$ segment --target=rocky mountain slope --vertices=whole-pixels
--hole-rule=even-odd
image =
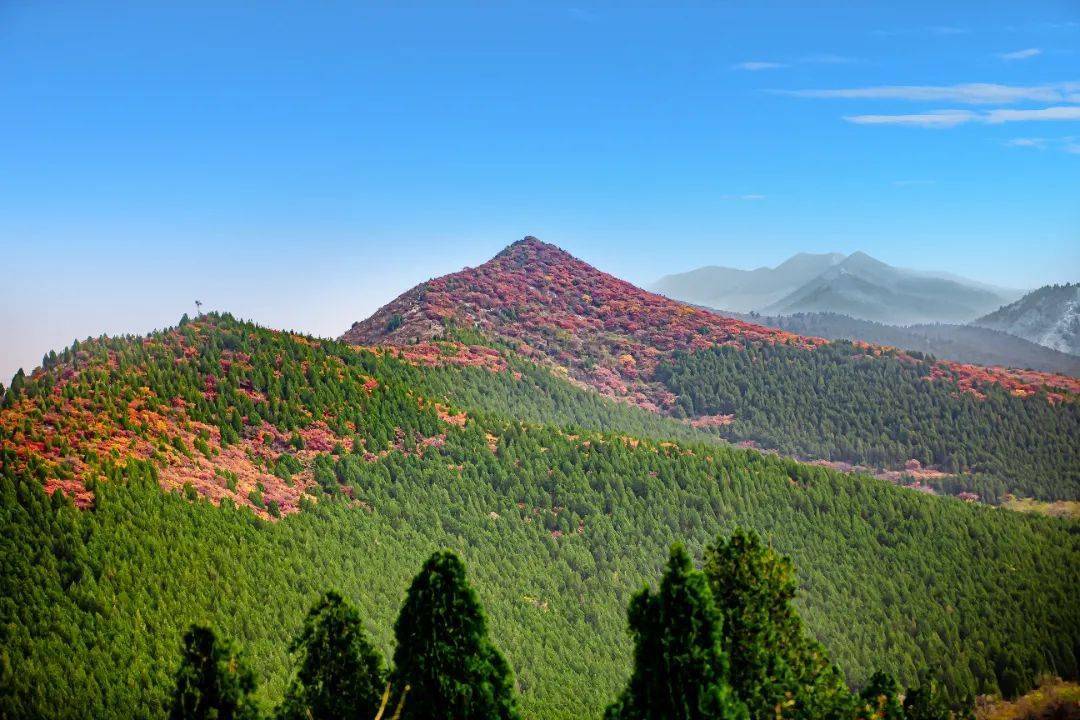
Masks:
[[[1005,332],[1059,351],[1080,355],[1080,283],[1062,285],[1046,286],[1030,293],[1019,300],[975,320],[972,324]]]

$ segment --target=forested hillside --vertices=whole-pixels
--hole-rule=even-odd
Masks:
[[[185,630],[201,621],[245,647],[266,707],[282,700],[294,668],[287,648],[314,602],[332,588],[354,603],[382,654],[393,655],[392,624],[415,572],[433,551],[450,547],[464,559],[500,650],[513,670],[525,718],[596,718],[626,684],[632,659],[624,611],[643,581],[654,581],[671,544],[683,540],[693,555],[736,525],[758,530],[798,567],[802,591],[796,601],[807,627],[857,685],[880,667],[910,686],[922,669],[938,668],[953,697],[994,690],[1023,691],[1045,670],[1075,678],[1080,630],[1078,540],[1071,523],[904,491],[890,484],[718,444],[706,432],[597,398],[511,356],[458,342],[417,349],[369,351],[210,315],[149,337],[92,340],[47,357],[46,368],[14,382],[0,409],[0,647],[0,715],[15,717],[164,717]],[[585,429],[591,416],[608,431]]]
[[[948,382],[934,382],[936,366],[931,362],[890,352],[871,357],[853,344],[838,341],[808,353],[782,346],[721,347],[677,356],[656,373],[679,398],[676,413],[685,416],[726,416],[731,421],[720,426],[728,438],[755,443],[801,457],[851,460],[877,467],[902,464],[909,459],[956,474],[978,475],[969,488],[996,502],[1009,492],[1050,500],[1080,498],[1080,404],[1024,400],[989,384],[980,388],[979,395],[955,392]]]
[[[367,346],[388,344],[422,356],[435,340],[467,332],[477,343],[508,347],[578,384],[657,413],[682,418],[693,426],[803,457],[901,469],[916,461],[938,473],[964,472],[966,477],[941,480],[938,485],[951,491],[973,491],[989,501],[1013,493],[1052,499],[1080,498],[1075,438],[1080,378],[1029,370],[969,365],[861,343],[837,343],[727,317],[643,291],[534,238],[524,238],[483,265],[429,281],[407,292],[344,334],[343,340]],[[732,357],[731,361],[694,364],[685,358]],[[843,385],[829,386],[833,376],[844,378]],[[759,362],[764,356],[785,361]],[[812,398],[805,414],[800,406]],[[880,392],[886,406],[877,407]]]

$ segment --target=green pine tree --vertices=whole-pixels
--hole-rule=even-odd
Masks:
[[[278,715],[283,718],[301,718],[307,720],[370,720],[377,713],[385,681],[384,659],[368,640],[358,611],[336,592],[329,592],[310,609],[299,634],[290,645],[290,651],[301,655],[300,667]]]
[[[433,720],[447,718],[458,720],[511,720],[519,717],[511,669],[489,640],[483,611],[465,576],[465,568],[456,555],[448,550],[432,554],[412,583],[394,628],[397,642],[394,658],[394,688],[409,687],[403,718],[407,720]]]
[[[890,675],[881,671],[877,671],[870,678],[860,692],[861,707],[859,717],[871,720],[905,720],[904,712],[900,700],[900,687],[894,678]]]
[[[906,720],[971,720],[974,716],[972,700],[967,699],[956,707],[951,706],[944,689],[940,687],[934,675],[924,669],[920,674],[918,687],[908,690],[903,703],[903,710]]]
[[[633,671],[627,687],[617,702],[607,709],[607,720],[674,720],[739,719],[747,717],[746,707],[734,696],[727,680],[728,662],[721,644],[722,620],[716,609],[704,574],[695,569],[684,547],[676,544],[672,549],[659,592],[654,594],[646,587],[633,598],[628,609],[629,628],[635,643]]]
[[[184,635],[181,665],[177,673],[172,705],[169,716],[170,720],[253,720],[259,716],[258,708],[253,699],[256,686],[254,675],[238,652],[226,641],[218,639],[209,627],[195,625]]]
[[[839,670],[831,664],[824,648],[805,631],[792,603],[797,589],[792,562],[763,544],[757,535],[737,529],[729,539],[720,538],[706,550],[704,568],[718,609],[724,620],[724,647],[731,661],[731,683],[737,696],[747,704],[751,717],[821,718],[847,716],[853,708],[853,699]]]

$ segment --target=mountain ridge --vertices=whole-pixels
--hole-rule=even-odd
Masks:
[[[721,314],[652,293],[595,268],[562,249],[529,235],[503,249],[486,263],[426,281],[406,291],[362,321],[355,322],[339,339],[355,345],[403,345],[442,337],[448,327],[467,327],[514,342],[524,356],[549,362],[602,393],[662,412],[673,407],[674,398],[649,380],[659,363],[676,351],[697,351],[718,345],[760,342],[812,349],[828,342],[823,338],[804,336]],[[977,381],[998,384],[1010,391],[1032,394],[1047,385],[1080,392],[1080,380],[1050,373],[987,367]],[[942,372],[961,372],[960,386],[964,386],[974,365],[940,361]],[[862,349],[871,354],[881,351],[869,345]]]
[[[926,353],[945,360],[980,365],[1031,369],[1080,377],[1080,356],[1059,351],[1006,332],[974,325],[944,324],[920,324],[905,326],[895,326],[833,313],[797,313],[792,315],[772,316],[749,313],[723,313],[748,321],[800,334],[824,337],[831,340],[844,339]]]
[[[623,398],[658,411],[673,404],[669,393],[643,380],[654,370],[661,357],[678,349],[701,349],[719,342],[742,340],[817,345],[825,340],[807,338],[722,316],[650,293],[597,269],[557,247],[529,236],[513,243],[482,265],[432,279],[406,291],[365,319],[354,323],[339,339],[356,345],[403,344],[440,338],[449,325],[489,332],[514,343],[525,357],[544,360],[564,369],[572,378],[589,383],[603,394]]]
[[[1074,354],[1080,354],[1080,283],[1046,286],[1038,289],[1017,300],[973,321],[972,325],[1003,331],[1053,349]]]
[[[783,315],[805,312],[834,312],[868,320],[898,324],[929,322],[966,322],[1020,296],[1018,291],[964,278],[952,273],[914,270],[891,266],[861,251],[845,256],[839,253],[819,254],[799,253],[773,268],[763,267],[748,271],[712,266],[661,278],[651,288],[672,298],[731,312]]]

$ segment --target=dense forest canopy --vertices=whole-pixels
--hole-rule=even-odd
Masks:
[[[509,363],[504,369],[413,365],[394,355],[272,331],[216,315],[153,336],[85,342],[47,359],[47,369],[19,382],[5,397],[0,436],[0,644],[3,648],[1,705],[9,715],[53,717],[162,717],[168,709],[183,636],[193,623],[206,623],[242,647],[259,682],[258,701],[275,706],[289,690],[294,662],[288,648],[316,599],[335,588],[370,622],[371,642],[386,657],[393,657],[393,622],[416,570],[435,549],[451,548],[464,560],[492,632],[516,680],[524,717],[598,718],[628,680],[631,658],[624,611],[643,581],[654,581],[671,544],[682,540],[694,558],[719,534],[741,526],[759,531],[798,567],[801,590],[795,601],[806,627],[857,686],[881,668],[911,686],[923,668],[940,667],[948,697],[1027,689],[1042,671],[1075,677],[1080,630],[1078,540],[1073,524],[904,491],[891,484],[718,444],[706,434],[637,410],[606,404],[600,429],[577,420],[592,414],[597,399]]]
[[[857,693],[848,688],[826,650],[806,632],[792,602],[796,586],[790,560],[764,544],[758,535],[738,528],[730,538],[721,536],[707,548],[704,566],[699,571],[682,543],[673,546],[657,592],[645,585],[631,600],[626,613],[634,647],[631,674],[624,689],[605,711],[605,720],[744,720],[766,718],[797,720],[971,720],[975,710],[972,696],[950,700],[931,671],[920,672],[919,684],[904,691],[889,673],[877,670]],[[511,668],[488,634],[486,616],[458,555],[443,549],[432,554],[412,582],[394,626],[397,648],[388,674],[380,651],[370,643],[360,611],[337,592],[328,592],[313,605],[290,648],[299,664],[285,699],[273,709],[261,709],[256,696],[257,681],[243,652],[206,626],[195,624],[185,634],[169,715],[171,720],[380,720],[393,707],[391,720],[521,720],[517,688]]]
[[[849,342],[837,341],[808,352],[780,345],[721,347],[676,355],[672,362],[659,368],[656,375],[678,396],[677,412],[685,416],[732,415],[732,423],[722,426],[723,435],[734,440],[746,440],[796,456],[850,461],[875,466],[902,464],[911,458],[949,472],[976,475],[970,487],[994,502],[1009,492],[1051,500],[1080,498],[1080,403],[1031,402],[991,385],[979,388],[979,395],[958,392],[954,385],[931,381],[936,366],[930,361],[887,354],[871,357]]]

